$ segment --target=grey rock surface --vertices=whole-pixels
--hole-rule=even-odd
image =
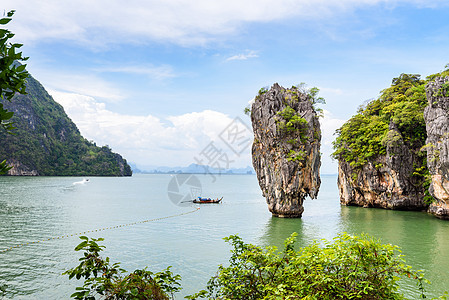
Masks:
[[[424,189],[420,178],[412,176],[414,164],[420,164],[420,159],[418,155],[419,149],[413,149],[404,142],[401,134],[394,123],[390,122],[388,135],[395,137],[390,142],[386,143],[386,154],[378,157],[375,161],[367,163],[360,169],[354,170],[347,161],[339,160],[338,177],[338,185],[341,204],[368,207],[373,207],[389,209],[410,210],[425,210],[427,207],[423,200],[424,196]]]
[[[276,217],[301,217],[304,209],[303,204],[305,197],[309,196],[314,200],[317,196],[321,182],[319,174],[320,164],[320,148],[321,134],[319,120],[308,95],[294,87],[287,89],[280,86],[276,83],[269,90],[260,92],[251,107],[251,118],[254,135],[254,141],[252,147],[252,160],[263,195],[266,199],[269,211]]]
[[[9,159],[8,158],[7,163],[11,168],[8,172],[7,174],[13,176],[38,176],[39,172],[36,170],[30,169],[29,167],[14,159]]]
[[[429,207],[429,212],[440,218],[449,219],[449,77],[438,77],[433,81],[429,82],[426,86],[426,93],[428,104],[424,112],[424,117],[426,124],[427,137],[426,144],[428,168],[432,179],[429,190],[430,194],[436,199]]]

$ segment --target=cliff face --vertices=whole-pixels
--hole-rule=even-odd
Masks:
[[[333,158],[338,159],[339,166],[338,183],[341,204],[391,209],[412,210],[423,210],[427,209],[425,184],[427,176],[427,168],[425,154],[421,149],[425,145],[426,131],[423,112],[427,104],[424,86],[425,81],[415,74],[401,74],[401,76],[393,79],[391,87],[384,90],[379,98],[371,101],[363,107],[337,131],[337,138],[334,144]]]
[[[386,144],[386,154],[378,157],[372,162],[368,162],[360,168],[355,169],[351,167],[349,163],[343,160],[339,160],[338,177],[338,185],[340,193],[340,202],[344,205],[353,205],[367,207],[373,207],[390,209],[413,210],[421,210],[427,208],[423,201],[424,193],[424,189],[422,186],[422,181],[419,177],[411,176],[414,171],[414,167],[422,160],[418,154],[420,149],[412,149],[404,143],[402,135],[395,127],[394,123],[391,123],[387,135],[396,137]]]
[[[10,167],[12,167],[8,172],[7,174],[13,176],[38,176],[39,174],[37,170],[32,170],[18,161],[17,161],[13,159],[9,159],[8,158],[7,163]]]
[[[129,176],[133,173],[126,161],[118,154],[114,153],[107,146],[99,147],[83,138],[76,126],[65,113],[61,105],[55,102],[39,82],[30,76],[27,80],[26,88],[27,94],[23,95],[16,94],[10,102],[4,102],[4,108],[15,113],[12,120],[16,129],[11,132],[15,134],[7,134],[4,130],[0,130],[0,161],[6,159],[9,165],[13,167],[7,175],[92,176]]]
[[[429,82],[426,86],[426,92],[428,104],[424,112],[424,116],[426,123],[427,137],[426,144],[428,168],[431,176],[431,182],[429,190],[430,194],[434,197],[435,201],[429,206],[429,212],[440,218],[449,219],[449,77],[438,77],[433,81]]]
[[[274,216],[283,217],[301,217],[303,210],[303,201],[308,194],[312,199],[317,197],[321,181],[319,176],[320,160],[320,149],[321,133],[318,118],[309,96],[303,93],[296,88],[286,89],[275,83],[269,91],[261,90],[252,105],[251,112],[251,117],[254,134],[254,142],[252,148],[252,160],[262,192],[267,202],[269,210]]]

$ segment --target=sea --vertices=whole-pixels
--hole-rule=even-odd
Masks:
[[[171,265],[171,271],[182,276],[182,291],[175,296],[179,299],[205,288],[208,280],[215,275],[220,264],[227,265],[231,248],[222,238],[237,234],[246,242],[263,246],[274,245],[282,248],[283,241],[294,232],[298,233],[297,246],[309,245],[313,240],[325,239],[330,240],[344,232],[356,235],[365,233],[380,239],[383,243],[398,244],[407,263],[423,271],[432,284],[425,287],[429,298],[440,296],[449,288],[449,221],[440,220],[422,212],[395,211],[378,209],[340,206],[336,175],[323,175],[318,200],[305,199],[304,213],[301,219],[286,219],[271,217],[255,175],[136,174],[130,177],[0,177],[0,286],[5,289],[4,299],[69,299],[77,286],[82,286],[83,282],[68,278],[63,272],[78,265],[82,253],[73,250],[81,241],[78,237],[104,238],[102,244],[106,247],[102,255],[129,271],[146,267],[156,273]],[[401,291],[410,299],[417,299],[419,295],[414,280],[401,280]],[[194,204],[191,200],[197,197],[223,198],[221,204]]]

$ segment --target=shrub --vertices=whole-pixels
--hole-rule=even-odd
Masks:
[[[276,119],[276,123],[280,131],[285,134],[291,134],[299,131],[301,142],[305,143],[308,125],[307,121],[303,117],[299,116],[295,110],[289,106],[287,106],[281,111],[277,112],[277,116],[281,117]]]
[[[98,295],[105,299],[151,299],[158,300],[173,299],[173,294],[180,290],[180,275],[175,275],[170,271],[170,267],[158,273],[153,273],[145,269],[141,270],[136,270],[128,275],[122,276],[127,271],[119,267],[120,263],[115,263],[111,264],[108,256],[104,259],[98,254],[106,247],[96,243],[104,240],[102,238],[89,240],[89,237],[81,236],[82,242],[75,249],[75,251],[84,251],[83,256],[78,260],[81,262],[77,267],[70,269],[62,274],[68,275],[70,280],[74,277],[78,279],[84,278],[84,283],[82,287],[77,287],[76,292],[71,295],[72,298],[89,300],[94,299]]]
[[[300,162],[305,158],[306,154],[305,152],[301,150],[297,152],[293,150],[290,150],[287,156],[287,161],[295,161]]]
[[[227,267],[219,266],[218,273],[208,281],[207,290],[186,297],[190,299],[204,298],[215,299],[400,299],[404,297],[398,290],[398,282],[401,277],[407,277],[415,279],[422,298],[425,298],[423,285],[426,281],[420,271],[414,271],[410,266],[406,265],[398,247],[388,244],[382,244],[377,240],[366,235],[359,237],[344,233],[335,238],[332,243],[324,240],[316,242],[295,252],[294,246],[296,234],[292,234],[284,243],[284,252],[278,252],[276,248],[271,246],[264,249],[260,247],[244,243],[239,236],[231,236],[224,239],[233,246],[232,254]]]

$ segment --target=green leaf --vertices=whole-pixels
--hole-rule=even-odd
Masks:
[[[83,241],[83,242],[79,244],[79,245],[75,247],[75,251],[78,251],[82,249],[88,245],[88,242],[87,241]]]
[[[9,18],[3,18],[1,19],[0,20],[0,25],[5,25],[11,21],[13,19]]]
[[[18,73],[24,72],[26,67],[26,64],[24,64],[19,66],[18,66],[16,70]]]

